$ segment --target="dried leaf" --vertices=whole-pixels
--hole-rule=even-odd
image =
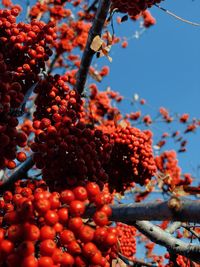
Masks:
[[[99,35],[96,35],[92,41],[91,45],[90,46],[91,49],[96,52],[99,51],[103,43],[103,41]]]
[[[95,80],[98,82],[101,82],[102,80],[102,76],[97,72],[89,71],[89,75]]]
[[[112,63],[112,57],[111,57],[108,55],[110,51],[111,47],[111,45],[110,45],[108,46],[107,46],[103,48],[102,48],[101,52],[102,50],[103,55],[107,57],[110,63],[111,61]]]
[[[112,62],[112,57],[108,56],[106,56],[108,59],[111,64]]]
[[[150,182],[146,185],[146,189],[149,193],[150,192],[153,190],[154,186],[154,182],[153,181],[149,181]]]
[[[117,258],[117,259],[112,260],[112,267],[127,267],[127,266],[121,259]]]
[[[177,186],[172,190],[174,191],[172,191],[174,195],[181,196],[185,196],[190,195],[185,191],[183,186]]]
[[[110,51],[112,46],[111,45],[107,45],[109,46],[102,47],[102,52],[103,52],[106,57]]]
[[[129,125],[128,124],[125,120],[121,120],[119,123],[119,125],[123,128],[125,128]]]

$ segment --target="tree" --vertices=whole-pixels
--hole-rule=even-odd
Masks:
[[[42,267],[47,266],[135,266],[198,266],[200,259],[199,233],[197,225],[200,221],[199,202],[195,197],[199,195],[199,186],[194,184],[191,175],[182,173],[178,164],[176,152],[165,150],[155,157],[153,151],[152,134],[150,130],[141,130],[138,126],[142,124],[147,126],[154,123],[149,115],[141,116],[139,111],[124,115],[115,104],[123,101],[123,97],[118,93],[111,90],[99,91],[96,83],[86,84],[88,74],[98,82],[110,72],[107,65],[98,70],[91,66],[93,56],[105,56],[110,60],[109,52],[112,45],[120,41],[114,34],[113,17],[115,12],[128,13],[117,20],[122,23],[130,17],[133,21],[143,17],[143,26],[147,28],[155,24],[155,20],[147,9],[154,5],[158,6],[159,1],[110,1],[102,0],[93,2],[56,0],[37,1],[32,7],[27,4],[26,14],[22,13],[23,21],[20,16],[21,7],[4,0],[0,15],[0,166],[2,177],[0,206],[1,210],[0,225],[0,266]],[[176,131],[170,137],[180,144],[179,152],[185,152],[187,141],[184,135],[199,128],[198,119],[190,121],[187,113],[176,118],[185,128],[181,134]],[[136,243],[145,245],[146,258],[141,260],[136,255]],[[168,125],[173,119],[165,108],[160,108],[160,118]],[[164,148],[168,134],[164,132],[155,149]],[[156,191],[168,199],[164,201],[147,201],[152,194],[155,200]],[[154,249],[155,243],[168,249],[164,255]],[[123,203],[124,196],[128,196],[129,203]],[[139,99],[140,105],[145,105],[145,99]],[[107,30],[107,25],[111,25],[112,33]],[[132,101],[139,101],[136,94]],[[127,43],[122,41],[122,47],[126,47]]]

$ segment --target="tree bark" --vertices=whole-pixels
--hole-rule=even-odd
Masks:
[[[171,198],[169,201],[159,202],[147,202],[128,204],[123,204],[111,205],[112,210],[112,214],[110,218],[111,221],[121,222],[123,223],[132,222],[138,220],[161,221],[165,220],[172,221],[189,222],[200,223],[200,200],[194,200],[180,199],[179,205],[180,205],[178,210],[174,209],[169,205]],[[87,217],[92,215],[95,211],[95,207],[91,207],[87,210],[86,215]]]
[[[100,0],[95,17],[91,28],[89,32],[87,41],[86,46],[83,53],[79,70],[77,74],[76,81],[75,89],[77,90],[79,94],[82,94],[83,92],[87,77],[87,76],[92,60],[93,57],[96,52],[91,49],[90,46],[93,40],[96,35],[101,35],[102,30],[107,16],[110,5],[110,0]]]
[[[186,243],[174,237],[170,234],[163,230],[159,227],[154,225],[150,222],[146,221],[137,221],[132,224],[131,225],[135,226],[138,230],[146,236],[153,242],[154,242],[159,245],[166,247],[167,249],[170,253],[182,255],[196,262],[196,263],[200,263],[200,246],[189,243]]]

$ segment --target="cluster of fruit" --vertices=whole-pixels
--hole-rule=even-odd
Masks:
[[[123,128],[120,126],[114,127],[112,132],[106,133],[105,123],[101,131],[99,124],[91,126],[92,122],[92,118],[88,120],[87,111],[84,107],[84,103],[79,94],[65,83],[65,77],[56,76],[50,76],[37,85],[35,91],[38,95],[35,103],[37,107],[34,113],[34,119],[33,126],[35,129],[35,139],[31,146],[34,153],[34,160],[38,168],[42,169],[43,173],[43,177],[50,187],[59,189],[76,183],[78,181],[83,180],[95,181],[101,186],[107,182],[112,190],[123,191],[133,182],[137,182],[141,184],[148,183],[149,179],[153,176],[156,170],[152,149],[151,133],[148,130],[143,132],[137,128],[129,127]],[[97,100],[92,107],[96,113],[96,107],[103,106]],[[105,112],[110,109],[109,103]]]
[[[118,237],[119,242],[119,246],[121,254],[128,258],[130,260],[134,258],[134,254],[136,253],[136,229],[132,226],[127,225],[122,223],[117,223]]]
[[[18,121],[17,117],[23,114],[26,102],[26,96],[39,80],[39,73],[45,69],[45,61],[47,61],[52,53],[48,46],[56,37],[52,23],[46,25],[44,22],[32,21],[31,24],[21,23],[16,23],[16,18],[19,14],[21,9],[19,6],[14,6],[10,9],[0,10],[0,88],[0,154],[0,169],[7,168],[11,169],[15,168],[16,164],[14,160],[17,156],[18,161],[24,161],[26,157],[24,155],[18,156],[17,151],[17,146],[22,147],[26,146],[27,135],[21,131],[17,130]]]
[[[148,8],[152,7],[154,4],[159,3],[163,0],[112,0],[112,9],[116,9],[115,8],[119,11],[123,13],[127,13],[131,16],[135,16],[146,10]]]
[[[5,191],[0,202],[0,266],[6,266],[11,267],[15,266],[24,267],[44,267],[95,266],[110,267],[110,252],[117,242],[117,230],[113,227],[109,226],[110,223],[108,219],[112,212],[111,208],[108,205],[112,199],[109,193],[100,190],[97,184],[90,182],[86,183],[85,186],[77,186],[70,189],[64,190],[59,193],[55,191],[51,193],[47,188],[46,184],[42,180],[37,182],[26,181],[19,181],[16,183],[13,191]],[[87,207],[92,205],[96,207],[94,214],[87,219]]]

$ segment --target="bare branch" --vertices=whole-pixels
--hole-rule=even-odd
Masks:
[[[167,248],[170,253],[183,255],[184,256],[198,263],[200,263],[200,246],[186,243],[174,237],[170,234],[163,230],[159,227],[154,225],[150,222],[146,221],[137,221],[132,224],[131,225],[135,226],[141,233],[148,237],[151,241],[156,243]]]
[[[85,84],[90,65],[91,65],[92,59],[95,53],[90,47],[92,41],[96,35],[100,35],[101,37],[101,34],[107,15],[110,5],[110,0],[100,0],[96,14],[94,19],[93,24],[89,32],[87,41],[85,49],[81,60],[81,64],[79,70],[77,74],[76,83],[75,87],[79,94],[82,94]]]
[[[0,193],[1,193],[8,189],[18,180],[24,178],[23,176],[33,167],[34,163],[32,157],[33,156],[30,156],[9,178],[4,182],[0,186]]]
[[[200,235],[197,233],[192,229],[191,228],[188,224],[184,223],[182,223],[182,226],[189,232],[193,235],[200,241]]]
[[[171,199],[169,201],[159,202],[146,202],[140,203],[124,204],[112,205],[112,215],[109,220],[115,221],[119,221],[125,223],[138,220],[160,221],[167,220],[169,221],[192,222],[200,223],[200,200],[193,200],[181,199],[179,205],[180,205],[179,210],[175,210],[168,204],[172,202]],[[86,216],[91,216],[95,212],[95,208],[90,207],[87,211]]]
[[[126,257],[120,253],[118,253],[118,257],[125,263],[129,266],[148,267],[156,267],[159,265],[156,263],[149,263],[142,261],[144,260],[135,259],[131,260]]]
[[[165,231],[171,234],[173,234],[177,229],[181,227],[182,223],[180,222],[175,222],[173,223],[166,228]]]

